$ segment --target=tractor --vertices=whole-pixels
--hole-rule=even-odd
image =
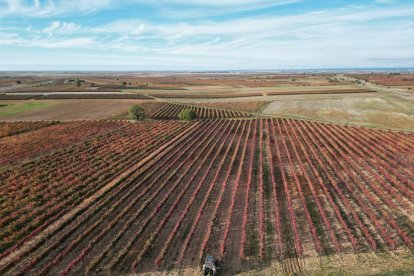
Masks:
[[[213,256],[209,255],[208,254],[203,265],[203,275],[206,276],[216,276],[218,275],[219,265],[219,261],[215,259],[214,258]]]

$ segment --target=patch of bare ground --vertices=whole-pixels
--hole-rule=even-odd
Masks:
[[[376,93],[369,95],[332,95],[328,96],[322,95],[318,96],[314,95],[308,95],[304,97],[283,97],[278,100],[274,100],[266,106],[262,113],[264,114],[280,116],[291,118],[297,118],[338,123],[400,130],[414,130],[414,100],[399,97],[383,93]]]
[[[379,274],[394,275],[412,275],[414,272],[414,256],[412,252],[403,248],[402,248],[394,252],[372,253],[349,253],[326,256],[314,258],[305,258],[301,260],[302,265],[303,275],[375,275]],[[261,269],[242,273],[239,275],[286,275],[281,268],[282,264],[278,262],[274,262],[271,266]],[[296,271],[292,271],[289,275],[300,274]]]
[[[282,262],[274,261],[268,266],[258,269],[237,273],[223,273],[219,275],[239,275],[243,276],[262,275],[268,276],[287,275],[313,275],[317,276],[332,275],[410,275],[414,274],[414,254],[408,250],[403,248],[393,252],[371,253],[348,253],[319,257],[312,257],[304,258],[299,260],[295,259],[289,259]],[[168,271],[168,275],[187,276],[201,274],[201,267],[193,267],[176,270],[172,270]],[[299,261],[301,265],[301,271],[297,270],[298,267],[290,266],[293,270],[287,271],[282,267],[289,263],[298,263]],[[153,273],[144,273],[141,275],[167,275],[167,272],[155,272]]]

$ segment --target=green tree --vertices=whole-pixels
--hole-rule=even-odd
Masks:
[[[75,83],[78,88],[81,86],[81,80],[77,79]]]
[[[195,111],[188,109],[185,109],[181,110],[178,116],[179,116],[180,120],[190,121],[196,118],[196,114]]]
[[[129,114],[130,119],[135,120],[143,120],[145,117],[144,109],[140,106],[139,105],[135,105],[130,107],[128,112]]]

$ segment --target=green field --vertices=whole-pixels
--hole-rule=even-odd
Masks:
[[[0,105],[0,116],[5,116],[15,114],[26,111],[31,111],[39,109],[43,107],[44,107],[48,106],[53,103],[41,102],[23,102],[19,103],[16,103],[3,105]]]

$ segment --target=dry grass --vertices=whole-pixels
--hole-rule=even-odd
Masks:
[[[374,93],[376,94],[356,95],[329,95],[331,96],[315,95],[281,97],[268,105],[263,111],[264,114],[306,119],[329,122],[383,128],[399,130],[414,130],[414,100],[405,99],[385,93]]]
[[[414,254],[410,251],[406,249],[401,249],[394,252],[346,254],[328,256],[313,258],[306,258],[298,260],[301,267],[301,272],[289,270],[286,270],[286,264],[296,260],[285,260],[283,263],[276,261],[260,269],[253,270],[236,274],[245,276],[262,275],[266,276],[287,275],[312,275],[316,276],[333,275],[385,275],[414,275]],[[201,275],[201,268],[188,268],[177,271],[167,271],[143,274],[144,275],[176,275],[178,276]],[[224,270],[220,275],[234,275],[228,273]],[[222,267],[225,268],[225,263]]]

